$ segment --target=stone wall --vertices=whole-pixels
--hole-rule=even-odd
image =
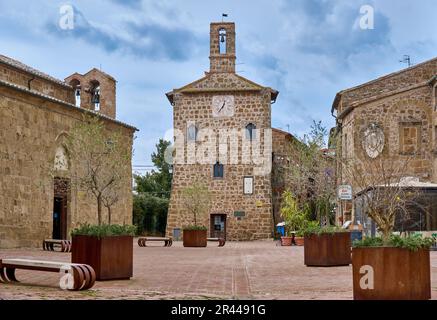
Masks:
[[[254,164],[241,164],[242,154],[249,151],[243,148],[242,139],[238,146],[238,164],[224,164],[224,178],[213,178],[212,167],[216,160],[209,164],[178,164],[174,166],[174,171],[167,226],[167,235],[172,236],[173,228],[179,228],[192,223],[192,219],[184,207],[181,195],[183,189],[198,180],[206,184],[213,196],[210,214],[227,214],[227,240],[249,240],[267,238],[271,236],[272,228],[271,180],[269,171],[266,175],[254,175]],[[244,92],[234,93],[235,105],[235,113],[233,117],[213,118],[211,109],[212,98],[216,93],[180,94],[175,102],[174,111],[174,127],[184,133],[185,142],[188,123],[195,123],[199,130],[207,128],[212,129],[217,136],[221,129],[230,129],[243,130],[247,124],[254,123],[261,134],[261,141],[263,141],[264,129],[270,129],[271,116],[270,112],[270,92]],[[250,195],[243,195],[243,176],[254,176],[254,193]],[[244,211],[245,216],[241,218],[234,217],[234,211]],[[209,227],[209,214],[202,222]],[[219,150],[219,138],[214,146]]]
[[[73,89],[67,85],[54,82],[13,67],[0,61],[0,80],[3,80],[31,90],[36,91],[48,96],[70,103],[74,103],[74,96]],[[20,63],[16,61],[11,59],[10,59],[13,62]]]
[[[434,104],[435,88],[431,80],[437,73],[437,58],[407,69],[383,77],[362,85],[339,93],[337,104],[337,114],[341,117],[337,120],[341,127],[338,146],[338,155],[341,159],[338,164],[338,184],[353,184],[352,178],[348,176],[345,166],[349,163],[360,163],[367,155],[363,147],[363,134],[370,124],[377,124],[384,133],[384,149],[379,157],[389,158],[401,166],[409,164],[402,175],[415,177],[425,182],[437,182],[437,159],[436,155],[437,114]]]
[[[92,95],[90,91],[94,82],[98,82],[100,86],[100,108],[99,113],[100,113],[114,119],[116,118],[116,83],[115,79],[100,70],[92,69],[92,70],[83,75],[76,73],[66,78],[65,82],[70,84],[79,83],[81,88],[81,94],[80,107],[95,111],[95,108],[91,101]]]
[[[363,101],[380,96],[394,93],[398,90],[419,85],[431,80],[431,78],[437,75],[437,58],[435,58],[407,69],[387,75],[364,84],[341,92],[341,101],[338,113],[339,114],[347,107],[359,101]]]
[[[28,94],[6,86],[0,85],[0,248],[11,247],[19,247],[40,246],[43,238],[51,238],[54,193],[53,178],[50,171],[57,148],[62,144],[66,134],[76,123],[82,119],[83,112],[78,109]],[[89,196],[85,191],[73,187],[68,198],[67,227],[67,234],[80,223],[97,223],[97,208],[95,199]],[[122,186],[123,193],[120,201],[113,210],[112,217],[113,223],[132,223],[132,197],[131,190],[132,182],[131,163],[129,159],[126,163],[126,170]],[[111,121],[103,120],[109,131],[121,130],[127,147],[131,149],[134,130]],[[68,171],[56,172],[57,176],[67,178],[82,168],[76,168],[73,162]],[[103,221],[107,219],[106,209],[104,210]]]

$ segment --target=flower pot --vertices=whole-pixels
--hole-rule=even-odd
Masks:
[[[133,236],[111,236],[99,238],[94,236],[82,235],[76,235],[72,237],[72,263],[81,263],[91,265],[96,273],[96,280],[111,280],[128,279],[132,277],[133,273]]]
[[[366,247],[364,248],[352,248],[352,255],[353,277],[353,292],[355,300],[427,300],[431,298],[430,258],[429,249],[420,249],[416,251],[412,251],[408,249],[391,247]]]
[[[281,239],[281,246],[290,246],[292,245],[293,237],[289,236],[282,236]]]
[[[336,232],[338,233],[313,234],[305,237],[304,246],[304,262],[306,266],[318,266],[322,267],[337,266],[345,266],[351,264],[351,240],[349,232]]]
[[[207,245],[207,230],[183,230],[183,246],[186,247],[206,247]]]
[[[297,246],[304,246],[304,237],[297,237],[297,235],[294,239],[296,247]]]

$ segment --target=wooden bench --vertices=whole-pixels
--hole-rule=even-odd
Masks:
[[[94,284],[96,279],[96,275],[94,270],[91,266],[84,264],[61,262],[45,261],[22,259],[0,259],[0,282],[5,283],[18,282],[15,275],[15,270],[18,269],[53,272],[61,273],[60,288],[76,291],[90,289]]]
[[[55,248],[60,248],[58,249],[62,252],[71,252],[71,246],[72,248],[71,241],[69,240],[64,240],[50,239],[47,239],[43,240],[43,250],[51,251],[55,251]]]
[[[147,247],[146,242],[151,241],[164,241],[164,246],[167,247],[171,247],[172,245],[172,238],[168,237],[142,237],[138,239],[138,245],[141,247]]]
[[[224,246],[226,241],[225,240],[224,238],[207,238],[207,241],[213,241],[218,242],[218,246],[221,247],[223,247]]]

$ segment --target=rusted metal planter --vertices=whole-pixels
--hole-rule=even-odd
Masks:
[[[295,237],[294,240],[295,245],[298,246],[304,246],[304,237]]]
[[[293,241],[293,237],[291,236],[282,236],[281,239],[281,246],[292,246]]]
[[[306,266],[317,266],[321,267],[340,266],[345,266],[351,264],[351,247],[350,232],[339,232],[337,233],[329,233],[317,235],[316,234],[305,236],[304,245],[304,262]]]
[[[93,267],[96,273],[96,280],[118,280],[131,278],[133,274],[133,236],[111,236],[99,238],[93,236],[77,235],[72,237],[72,263],[80,263],[87,264]]]
[[[207,245],[207,230],[183,230],[183,246],[186,247],[206,247]]]
[[[427,300],[431,298],[430,258],[429,249],[421,249],[417,251],[412,251],[407,249],[390,247],[369,247],[367,248],[352,248],[352,255],[353,277],[353,294],[355,300]]]

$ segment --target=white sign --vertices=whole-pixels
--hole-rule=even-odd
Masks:
[[[338,198],[341,200],[352,200],[352,187],[349,185],[340,185],[338,189]]]
[[[244,193],[245,195],[249,195],[253,194],[253,177],[244,177]]]

